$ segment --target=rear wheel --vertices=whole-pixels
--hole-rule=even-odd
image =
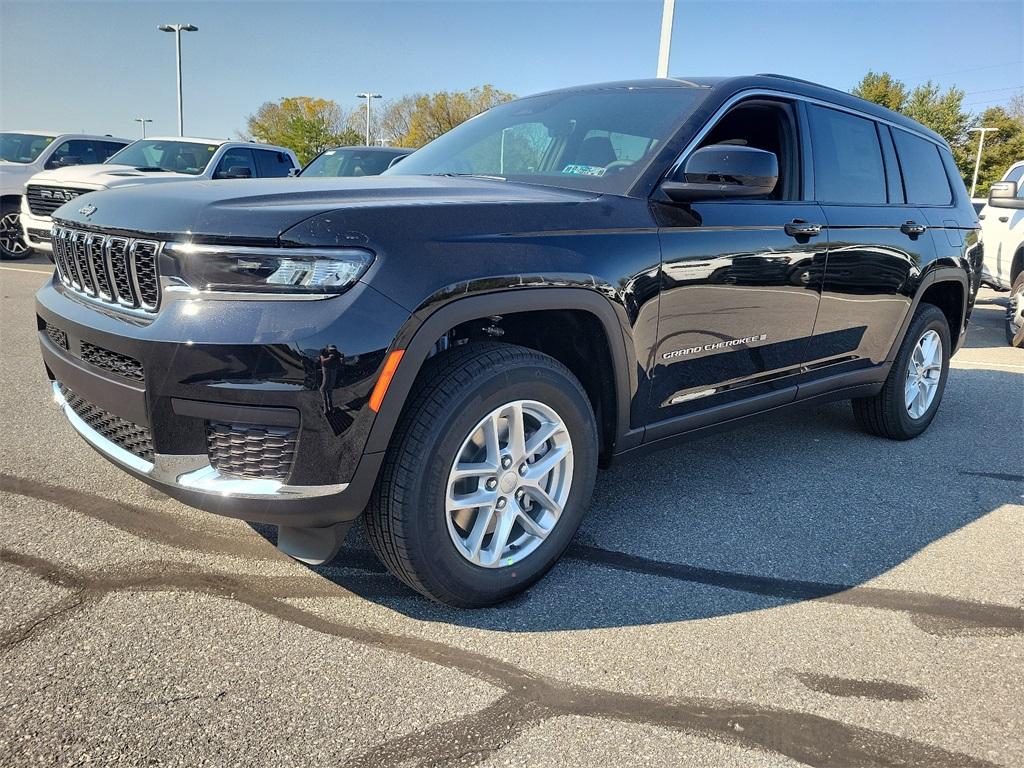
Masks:
[[[20,221],[20,212],[17,206],[9,204],[0,209],[0,259],[23,259],[31,255],[31,250],[26,243]]]
[[[576,531],[590,499],[596,473],[597,433],[593,413],[583,388],[569,370],[550,357],[522,347],[491,343],[470,345],[429,362],[422,379],[426,382],[411,399],[395,433],[376,492],[364,517],[371,546],[390,571],[414,589],[432,599],[461,607],[480,607],[500,602],[532,585],[557,561]]]
[[[951,348],[949,329],[945,314],[932,304],[921,304],[917,309],[881,392],[873,397],[853,399],[852,404],[855,417],[860,427],[869,433],[899,440],[912,439],[926,430],[939,407],[946,382]]]
[[[1007,342],[1014,347],[1024,347],[1024,272],[1020,273],[1014,281],[1009,294],[1005,327]]]

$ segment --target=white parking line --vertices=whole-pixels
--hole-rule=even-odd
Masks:
[[[52,273],[53,268],[48,268],[34,269],[22,267],[14,267],[0,266],[0,270],[7,271],[22,272],[46,275]]]
[[[1024,365],[1007,363],[983,362],[961,361],[955,360],[950,362],[950,367],[954,369],[984,369],[1013,371],[1024,371]]]

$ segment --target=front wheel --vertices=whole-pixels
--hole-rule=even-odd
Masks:
[[[578,527],[593,490],[597,460],[597,429],[589,400],[578,380],[560,362],[535,351],[508,344],[472,344],[429,361],[420,379],[425,383],[414,393],[397,428],[375,494],[363,519],[374,551],[394,575],[430,599],[461,607],[482,607],[503,601],[537,581],[559,559]]]
[[[31,255],[31,250],[26,243],[20,221],[20,213],[17,206],[7,205],[0,210],[0,259],[23,259]]]
[[[1014,281],[1009,293],[1007,312],[1005,322],[1005,329],[1007,341],[1010,345],[1019,348],[1024,347],[1024,270]]]

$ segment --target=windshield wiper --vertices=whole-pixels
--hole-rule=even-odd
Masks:
[[[454,177],[465,177],[478,178],[492,180],[506,181],[508,180],[504,177],[492,175],[469,173],[440,172],[436,173],[423,174],[429,176]]]
[[[147,172],[177,172],[170,169],[166,169],[158,166],[137,166],[133,168],[138,171]]]

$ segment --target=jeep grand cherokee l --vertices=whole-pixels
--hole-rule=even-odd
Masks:
[[[963,343],[978,284],[977,220],[947,146],[939,136],[909,119],[835,90],[774,75],[726,79],[648,80],[564,89],[497,106],[417,151],[380,177],[154,186],[87,194],[55,212],[56,277],[37,294],[38,332],[54,395],[72,426],[104,456],[135,476],[198,508],[278,526],[281,550],[312,563],[333,558],[349,525],[362,515],[373,548],[393,574],[426,596],[463,607],[503,600],[539,579],[567,547],[585,512],[599,465],[795,403],[849,398],[858,424],[872,434],[903,440],[923,433],[940,407],[951,355]]]

